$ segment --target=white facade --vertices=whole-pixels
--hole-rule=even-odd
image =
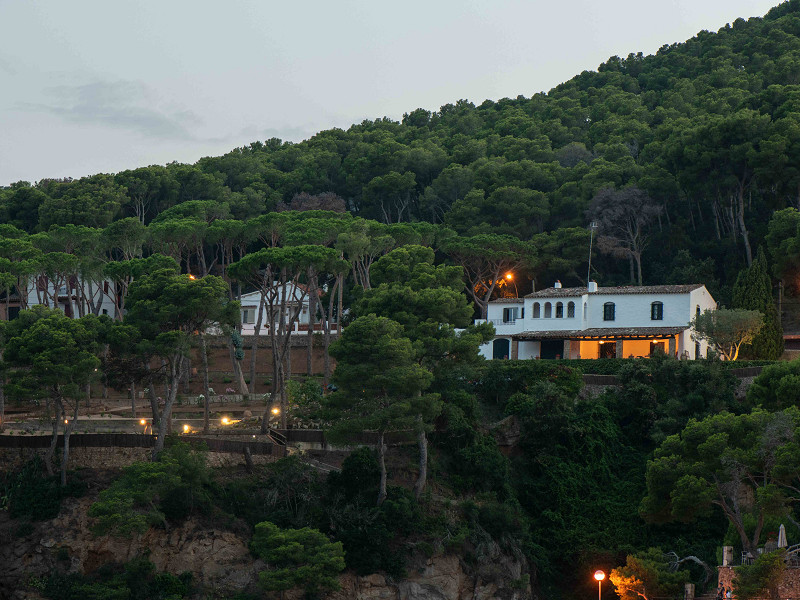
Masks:
[[[588,288],[562,288],[558,282],[553,288],[538,291],[521,298],[500,299],[490,302],[487,319],[495,325],[496,339],[480,348],[485,358],[586,358],[648,356],[659,346],[664,352],[683,358],[705,357],[707,346],[704,342],[697,344],[691,339],[689,323],[698,312],[715,309],[717,304],[703,285],[678,285],[599,288],[593,281]]]
[[[309,294],[303,287],[287,284],[284,290],[283,286],[276,285],[273,298],[276,307],[280,304],[284,291],[286,292],[286,309],[285,322],[289,321],[290,317],[299,306],[300,311],[297,320],[294,326],[294,330],[307,329],[310,321]],[[261,293],[257,291],[241,295],[241,311],[242,335],[253,335],[258,319],[258,314],[261,298]],[[261,323],[262,331],[268,330],[270,326],[267,303],[262,306],[262,318]],[[277,313],[273,321],[276,327],[280,320]]]
[[[62,283],[59,287],[56,294],[55,283],[43,277],[30,281],[26,293],[27,309],[39,305],[60,309],[68,316],[77,318],[83,315],[93,314],[104,315],[114,318],[116,313],[116,309],[113,296],[116,287],[112,281],[83,281],[78,277],[71,278],[69,282]]]

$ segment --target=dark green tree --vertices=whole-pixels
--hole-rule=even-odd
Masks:
[[[772,289],[772,282],[763,248],[759,248],[756,258],[752,265],[738,274],[733,290],[732,308],[759,311],[764,315],[763,326],[744,350],[751,358],[775,360],[780,357],[784,350],[783,332],[775,304]]]
[[[312,528],[292,529],[281,529],[273,523],[266,521],[257,524],[250,546],[254,553],[267,562],[269,569],[259,573],[259,582],[265,590],[278,591],[282,592],[295,587],[303,587],[308,598],[315,598],[320,591],[332,591],[340,589],[337,576],[345,567],[344,551],[341,542],[332,542],[321,532]]]
[[[332,439],[351,440],[358,438],[365,431],[378,433],[378,447],[381,476],[377,502],[378,506],[385,500],[387,493],[386,449],[385,436],[390,432],[414,429],[418,415],[425,415],[433,399],[421,393],[429,386],[433,378],[431,372],[420,365],[411,340],[404,336],[403,326],[387,318],[371,314],[357,319],[344,330],[340,339],[331,346],[330,353],[338,362],[332,379],[339,389],[330,396],[329,404],[336,414],[336,421],[330,433]]]

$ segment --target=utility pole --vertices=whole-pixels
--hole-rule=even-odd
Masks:
[[[590,239],[589,256],[587,274],[587,290],[591,279],[591,270],[592,250],[593,236],[598,227],[598,223],[592,220],[589,226],[590,232]]]

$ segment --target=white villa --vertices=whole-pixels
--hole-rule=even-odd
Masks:
[[[285,318],[287,323],[290,315],[299,307],[300,311],[297,321],[294,326],[295,331],[308,330],[310,319],[310,311],[309,294],[304,286],[300,285],[295,286],[290,283],[283,287],[276,283],[274,289],[276,305],[280,303],[281,297],[285,291],[287,297]],[[258,290],[241,296],[241,311],[242,335],[253,335],[258,317],[258,312],[261,298],[261,294]],[[267,305],[262,307],[262,332],[266,333],[270,326]],[[276,326],[280,320],[277,314],[274,320]],[[315,329],[323,329],[319,323],[315,323]]]
[[[77,276],[70,277],[59,284],[57,291],[55,283],[42,275],[29,281],[24,297],[24,303],[17,293],[13,293],[8,300],[0,305],[0,319],[4,320],[15,319],[22,307],[31,308],[38,305],[54,308],[59,308],[65,315],[75,318],[89,314],[107,315],[114,318],[116,314],[116,309],[114,301],[115,285],[111,280],[99,281],[83,281]]]
[[[703,284],[645,286],[598,287],[596,282],[590,282],[588,287],[564,288],[557,281],[554,287],[531,293],[522,298],[505,298],[489,302],[488,320],[494,324],[496,332],[495,340],[481,346],[481,354],[487,359],[621,358],[650,356],[657,348],[671,356],[694,359],[707,355],[707,343],[696,343],[691,339],[689,324],[692,318],[703,311],[716,309],[716,303]]]

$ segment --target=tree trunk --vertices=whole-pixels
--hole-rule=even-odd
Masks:
[[[4,377],[0,377],[0,433],[2,433],[4,429],[4,422],[5,400],[5,395],[4,388],[5,382]],[[2,357],[3,355],[2,350],[0,350],[0,361],[2,361]]]
[[[428,446],[426,434],[423,424],[421,415],[417,415],[417,428],[418,426],[417,438],[419,454],[419,471],[417,480],[414,486],[414,494],[416,499],[419,500],[423,492],[426,485],[427,475],[427,468]]]
[[[159,414],[158,403],[154,381],[149,363],[145,366],[148,373],[148,393],[151,406],[152,418],[152,430],[155,431],[159,426]]]
[[[63,445],[63,451],[61,465],[61,486],[65,487],[67,483],[67,471],[69,456],[70,445],[69,444],[71,434],[77,421],[79,406],[78,400],[76,399],[72,419],[65,423]]]
[[[744,243],[747,262],[748,267],[752,266],[752,250],[749,241],[749,233],[746,227],[744,216],[744,187],[740,185],[737,196],[737,219]]]
[[[641,256],[641,252],[634,253],[634,258],[636,263],[638,279],[638,286],[642,287],[643,283],[642,275]]]
[[[204,407],[204,421],[203,432],[208,434],[209,430],[210,401],[209,386],[208,361],[207,348],[205,336],[201,331],[199,335],[201,355],[201,361],[203,373]]]
[[[130,394],[131,400],[132,418],[136,419],[137,414],[136,399],[136,388],[135,381],[131,379],[130,386]]]
[[[379,455],[380,477],[379,491],[377,501],[377,506],[380,506],[387,497],[387,474],[385,462],[385,457],[386,447],[384,441],[384,432],[381,430],[379,438]]]
[[[165,407],[159,418],[158,435],[155,442],[151,459],[156,460],[159,453],[163,450],[168,428],[168,424],[171,419],[171,410],[176,398],[182,372],[183,357],[174,357],[170,367],[169,388],[169,392],[165,402]]]
[[[635,285],[636,280],[635,277],[635,273],[633,253],[629,251],[628,253],[629,263],[629,279],[631,285]]]
[[[265,296],[263,291],[260,296],[258,314],[255,325],[251,347],[250,364],[250,390],[254,395],[256,392],[256,360],[259,337],[263,321],[263,316],[265,301]]]
[[[309,306],[308,329],[307,346],[306,369],[307,376],[312,376],[313,364],[313,350],[314,324],[316,313],[316,302],[317,298],[316,289],[316,281],[310,285],[309,294]],[[309,270],[311,276],[311,270]]]
[[[52,436],[50,445],[45,455],[45,467],[49,476],[53,477],[54,473],[52,464],[57,443],[59,423],[64,420],[59,406],[54,406],[55,413],[52,426]]]

